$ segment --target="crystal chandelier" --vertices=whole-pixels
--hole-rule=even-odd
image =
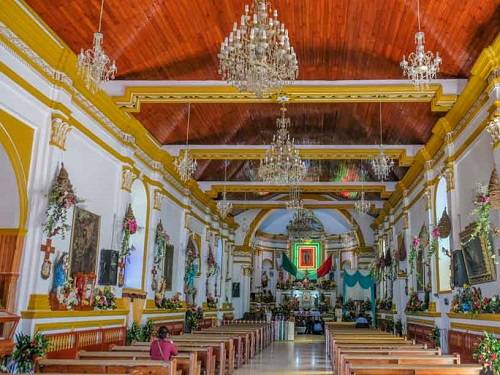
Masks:
[[[407,76],[410,81],[419,89],[426,87],[432,79],[435,79],[437,74],[439,71],[439,67],[442,62],[442,59],[437,52],[435,58],[433,53],[429,51],[425,52],[425,39],[424,32],[420,31],[421,28],[420,23],[420,11],[419,0],[417,0],[418,31],[415,35],[416,51],[411,53],[408,57],[408,62],[404,55],[400,65],[403,71],[403,76]]]
[[[87,49],[85,52],[82,48],[78,58],[77,67],[78,73],[83,79],[86,86],[92,93],[96,92],[102,82],[106,82],[114,79],[117,72],[117,68],[115,61],[111,61],[109,57],[105,53],[102,46],[103,40],[103,35],[101,32],[103,9],[104,0],[102,0],[101,3],[98,31],[94,33],[92,49]]]
[[[226,193],[227,171],[227,161],[224,161],[224,189],[222,195],[222,199],[217,202],[217,208],[220,215],[223,219],[227,217],[231,211],[232,209],[232,204],[231,202],[226,200]]]
[[[361,172],[360,175],[362,184],[361,187],[362,191],[361,189],[360,199],[358,200],[354,203],[354,210],[361,214],[365,214],[369,212],[370,206],[369,202],[365,200],[364,184],[365,180],[365,172],[363,168],[361,168]]]
[[[189,137],[190,115],[190,102],[188,105],[188,118],[187,122],[186,145],[186,149],[184,153],[174,160],[174,164],[176,169],[180,176],[182,181],[185,182],[189,180],[192,176],[196,170],[197,166],[197,162],[190,157],[189,148]]]
[[[273,184],[299,185],[304,179],[306,175],[306,168],[305,164],[300,157],[299,152],[295,147],[294,140],[290,138],[288,127],[290,126],[290,118],[286,117],[286,108],[283,104],[281,108],[281,116],[276,120],[277,132],[273,137],[273,141],[270,148],[266,152],[265,158],[261,160],[260,166],[258,172],[258,177],[265,182]]]
[[[379,114],[380,136],[380,150],[379,154],[375,155],[371,161],[371,165],[374,172],[378,180],[383,181],[387,180],[394,166],[394,161],[390,157],[386,155],[383,148],[382,135],[382,121],[381,102],[379,102]]]
[[[289,200],[287,203],[287,209],[290,210],[303,210],[303,202],[300,196],[301,191],[300,187],[296,185],[292,185],[290,189],[289,196]]]
[[[255,93],[259,98],[268,91],[278,90],[296,78],[298,74],[298,65],[297,58],[288,36],[288,31],[278,19],[277,9],[273,11],[269,0],[253,0],[252,6],[246,5],[239,24],[235,22],[232,30],[222,43],[219,55],[219,73],[226,82],[235,86],[241,91],[249,91]]]
[[[342,247],[346,248],[352,246],[352,236],[351,232],[341,233],[341,239]]]
[[[305,209],[301,209],[296,211],[293,218],[287,226],[288,235],[291,240],[303,240],[316,239],[321,238],[324,234],[324,228],[321,222],[317,218],[312,210]]]

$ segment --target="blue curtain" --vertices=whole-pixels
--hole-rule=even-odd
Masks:
[[[348,300],[346,291],[348,287],[353,287],[359,283],[362,289],[370,289],[372,318],[372,324],[374,324],[376,315],[375,296],[375,284],[373,278],[369,274],[365,276],[361,274],[362,273],[358,270],[352,274],[350,274],[346,271],[343,272],[343,296],[344,304]]]

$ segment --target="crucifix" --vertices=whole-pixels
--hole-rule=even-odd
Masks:
[[[50,255],[54,253],[56,248],[52,246],[52,242],[51,238],[47,238],[46,243],[41,245],[41,251],[45,253],[43,263],[41,269],[41,277],[44,279],[48,279],[50,276],[52,262],[50,260]]]

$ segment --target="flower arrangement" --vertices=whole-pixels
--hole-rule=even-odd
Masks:
[[[216,309],[217,307],[217,300],[209,294],[207,297],[206,305],[208,309]]]
[[[412,292],[408,301],[406,305],[405,311],[408,312],[413,312],[424,311],[424,306],[423,302],[419,299],[418,295],[416,292]]]
[[[430,261],[431,256],[437,254],[437,253],[439,249],[439,239],[441,236],[441,232],[438,226],[435,226],[431,232],[431,238],[429,250],[427,253],[427,257]]]
[[[187,331],[190,332],[198,329],[200,321],[203,319],[203,311],[202,307],[197,307],[193,305],[186,313],[186,323]]]
[[[421,242],[419,238],[420,237],[414,236],[412,240],[408,257],[409,268],[411,273],[414,274],[415,270],[417,256],[420,249]]]
[[[464,245],[473,240],[481,235],[484,235],[488,238],[491,232],[490,220],[491,202],[489,191],[489,187],[485,185],[478,184],[476,188],[477,192],[476,197],[474,201],[474,206],[475,206],[470,215],[477,217],[477,221],[474,229]],[[494,259],[495,255],[490,241],[486,241],[487,245],[487,249]]]
[[[381,299],[377,300],[376,305],[377,310],[379,310],[390,311],[392,308],[392,299],[391,297],[387,297],[389,298]]]
[[[495,338],[493,334],[485,332],[482,340],[477,347],[473,353],[473,357],[478,360],[482,363],[484,367],[493,369],[492,370],[496,373],[500,372],[500,341]]]
[[[430,337],[431,341],[433,342],[436,348],[440,348],[441,347],[440,334],[440,329],[436,326],[434,326],[431,332]]]
[[[133,249],[130,245],[130,236],[137,232],[138,227],[132,208],[131,204],[129,204],[127,210],[126,214],[123,221],[122,226],[123,237],[121,246],[120,257],[126,259],[130,254]]]
[[[469,313],[473,314],[484,313],[500,313],[500,296],[497,295],[490,298],[482,296],[481,290],[478,288],[472,287],[467,284],[464,284],[463,288],[458,289],[457,293],[453,297],[450,311],[457,313]]]
[[[113,310],[117,308],[116,301],[116,297],[113,290],[111,286],[106,286],[103,288],[96,288],[94,292],[93,306],[95,310]]]
[[[68,223],[68,210],[79,202],[75,194],[67,172],[63,164],[62,164],[57,177],[54,182],[48,194],[48,204],[46,212],[47,221],[43,224],[43,232],[50,238],[56,235],[60,234],[64,240],[66,234],[70,227]]]
[[[18,333],[16,336],[16,345],[13,353],[9,356],[4,358],[3,362],[0,368],[0,371],[11,373],[33,373],[36,358],[45,356],[49,347],[49,341],[45,336],[37,332],[32,339],[30,336],[23,333]]]
[[[60,304],[65,306],[67,310],[71,310],[79,304],[78,289],[74,285],[72,277],[68,277],[63,285],[59,286],[56,291],[56,295],[57,299]]]
[[[360,310],[362,311],[362,312],[371,310],[372,305],[370,300],[369,299],[365,299],[361,304]]]
[[[156,306],[159,308],[171,310],[174,310],[182,308],[183,304],[181,300],[181,295],[180,293],[176,293],[173,297],[169,298],[164,297],[161,301],[159,305]]]
[[[398,336],[402,336],[403,334],[403,328],[402,321],[401,319],[397,319],[395,323],[395,332]]]
[[[335,288],[336,286],[336,284],[334,280],[330,280],[326,279],[325,280],[321,280],[318,287],[324,290],[331,290]]]

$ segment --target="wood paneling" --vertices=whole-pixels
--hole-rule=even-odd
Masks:
[[[410,339],[414,339],[418,343],[423,344],[427,344],[428,348],[433,348],[436,346],[431,338],[432,327],[422,325],[412,324],[411,323],[407,325],[407,335]]]
[[[416,0],[272,0],[273,6],[278,10],[279,18],[288,27],[292,43],[296,50],[300,66],[299,79],[373,79],[401,77],[399,62],[403,54],[408,55],[414,48],[414,34],[417,28]],[[244,5],[252,0],[105,0],[103,26],[105,50],[118,62],[119,78],[138,79],[202,80],[220,78],[217,72],[217,53],[224,38],[231,30],[233,23],[240,20]],[[442,77],[466,77],[481,50],[491,42],[500,30],[500,15],[496,0],[421,0],[422,29],[426,34],[426,48],[432,51],[439,51],[443,58]],[[100,0],[27,0],[27,2],[58,35],[76,52],[91,45],[93,33],[97,28]]]
[[[330,103],[328,104],[288,104],[288,114],[292,122],[291,132],[297,144],[379,144],[379,103]],[[213,104],[197,103],[191,105],[190,144],[269,144],[276,129],[275,119],[280,115],[279,104]],[[423,144],[430,136],[432,127],[441,115],[431,112],[428,103],[383,103],[382,108],[382,115],[384,139],[384,144]],[[140,113],[134,114],[161,144],[185,144],[187,120],[187,104],[142,104]]]
[[[483,336],[472,333],[450,330],[448,333],[448,341],[449,353],[460,353],[462,363],[477,363],[477,361],[473,359],[472,355],[475,349],[481,340]]]
[[[12,229],[0,229],[0,308],[5,308],[10,311],[13,311],[16,287],[19,271],[21,255],[24,243],[24,233],[21,232],[14,228]]]

